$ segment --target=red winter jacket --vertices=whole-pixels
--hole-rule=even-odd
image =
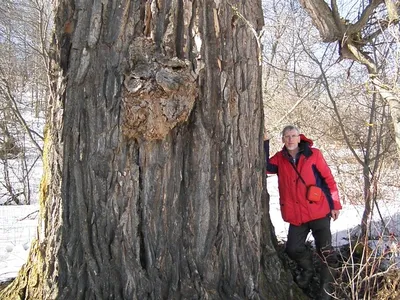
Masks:
[[[299,144],[299,152],[296,158],[296,167],[307,185],[316,185],[322,189],[324,193],[322,201],[316,202],[311,202],[306,198],[307,188],[293,167],[293,159],[289,154],[285,147],[269,159],[269,141],[264,141],[267,165],[267,173],[278,175],[278,184],[280,199],[281,212],[283,220],[289,223],[297,226],[307,222],[325,217],[329,214],[332,209],[338,210],[342,208],[340,202],[336,183],[330,170],[320,150],[312,148],[313,142],[302,134],[300,134],[301,140]]]

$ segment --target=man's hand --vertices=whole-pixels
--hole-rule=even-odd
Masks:
[[[264,141],[267,140],[271,139],[270,138],[269,134],[266,132],[264,132]]]
[[[269,132],[267,128],[264,126],[264,137],[263,135],[264,141],[266,140],[269,140],[271,137]]]
[[[340,211],[338,210],[332,210],[331,212],[331,216],[334,221],[337,219],[338,219]]]

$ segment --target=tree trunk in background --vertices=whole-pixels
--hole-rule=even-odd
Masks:
[[[231,7],[227,1],[109,1],[58,1],[56,20],[56,60],[60,67],[60,76],[54,79],[50,118],[51,124],[46,134],[45,173],[42,184],[42,207],[38,241],[33,244],[29,261],[16,280],[3,294],[19,293],[22,298],[33,299],[302,299],[302,294],[294,287],[290,273],[284,269],[275,249],[276,242],[268,212],[268,197],[265,191],[264,160],[262,145],[263,118],[259,53],[256,37],[244,18],[258,31],[263,25],[261,2],[256,0],[243,1],[238,7]]]

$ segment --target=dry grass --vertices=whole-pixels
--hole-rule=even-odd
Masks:
[[[399,266],[387,259],[387,253],[383,255],[368,247],[364,247],[359,243],[356,244],[343,246],[338,251],[338,257],[339,261],[338,266],[334,271],[336,275],[335,284],[335,291],[331,299],[368,300],[400,300],[400,271]],[[302,291],[311,299],[319,300],[319,271],[321,266],[321,262],[313,247],[308,243],[307,245],[314,254],[314,265],[316,273],[309,286]],[[294,278],[300,271],[297,266],[284,252],[284,244],[280,243],[278,248],[281,258],[286,262],[286,266],[291,269]]]
[[[353,243],[345,246],[340,249],[340,267],[336,270],[338,275],[336,281],[336,291],[335,295],[337,299],[350,299],[355,300],[362,299],[391,300],[400,299],[400,271],[398,263],[392,259],[395,253],[388,252],[382,253],[378,248],[373,249],[359,242]]]

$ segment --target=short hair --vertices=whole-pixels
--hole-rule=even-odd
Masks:
[[[299,128],[293,125],[288,125],[284,127],[281,134],[283,135],[281,136],[284,136],[286,132],[292,130],[296,130],[300,135],[300,131]]]

